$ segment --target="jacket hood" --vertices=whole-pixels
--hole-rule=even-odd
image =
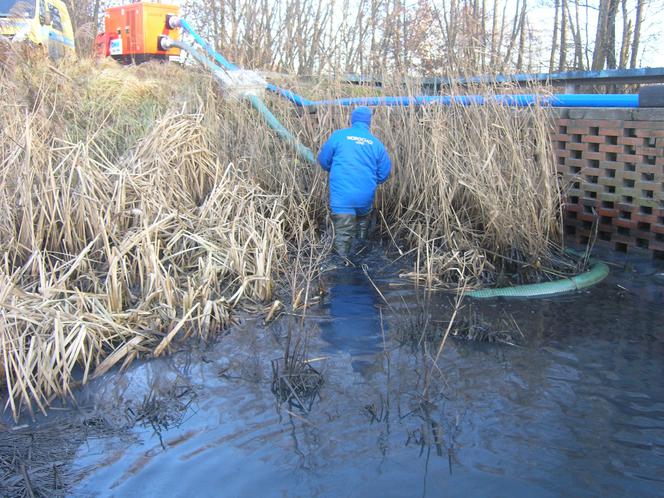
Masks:
[[[365,123],[368,127],[371,123],[372,115],[372,111],[369,107],[364,106],[355,108],[351,115],[351,124],[360,123]]]

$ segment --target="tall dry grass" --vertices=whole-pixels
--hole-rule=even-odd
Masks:
[[[0,291],[0,346],[8,403],[15,416],[34,403],[43,411],[53,396],[69,394],[75,377],[84,381],[144,352],[162,354],[176,337],[196,334],[205,338],[229,323],[231,310],[243,300],[267,301],[273,293],[275,268],[286,257],[283,198],[246,179],[230,160],[222,161],[217,146],[224,127],[212,109],[215,103],[205,78],[192,78],[176,67],[146,67],[125,70],[114,66],[73,65],[56,68],[43,64],[20,64],[6,70],[0,82],[2,94],[15,96],[0,106],[2,127],[0,240],[3,248]],[[165,83],[174,77],[183,86],[174,90]]]
[[[383,238],[397,255],[407,256],[412,269],[402,275],[433,288],[444,288],[532,282],[570,270],[559,249],[562,231],[562,195],[550,138],[553,116],[542,107],[512,108],[494,102],[481,106],[436,106],[397,108],[375,108],[372,130],[388,147],[393,161],[392,178],[379,189],[376,202]],[[333,129],[347,126],[351,108],[320,109],[314,113],[299,112],[280,101],[274,101],[288,127],[300,131],[302,140],[316,150]],[[387,82],[382,88],[351,87],[357,94],[414,95],[417,82],[408,87]],[[325,98],[348,93],[348,88],[330,81],[302,88],[304,94]],[[483,95],[516,92],[516,88],[481,86],[472,90]],[[462,95],[462,89],[450,88],[451,95]]]
[[[313,293],[311,285],[330,245],[327,233],[326,178],[321,170],[301,164],[291,147],[272,134],[245,103],[222,100],[211,77],[171,65],[118,66],[80,61],[53,66],[46,61],[12,61],[1,67],[0,92],[13,97],[0,103],[0,241],[3,250],[0,271],[0,350],[7,405],[17,418],[23,409],[44,411],[53,397],[70,395],[72,386],[144,354],[163,355],[174,342],[192,335],[207,338],[229,323],[237,308],[266,309],[274,298],[290,300],[292,306],[305,305]],[[520,268],[545,266],[560,230],[560,196],[547,135],[547,118],[541,109],[518,110],[492,106],[472,108],[377,109],[373,131],[388,145],[394,161],[394,177],[380,190],[377,202],[381,232],[391,251],[412,268],[403,275],[430,286],[470,286],[494,282],[509,261]],[[349,109],[322,109],[313,115],[272,99],[270,105],[303,142],[316,150],[334,129],[347,124]],[[331,96],[346,91],[328,82],[306,89],[307,93]]]

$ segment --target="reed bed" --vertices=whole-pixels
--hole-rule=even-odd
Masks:
[[[276,297],[294,307],[308,305],[319,265],[331,248],[327,228],[326,175],[298,160],[290,146],[271,133],[245,103],[223,99],[209,76],[176,66],[148,64],[130,68],[82,61],[54,66],[42,60],[13,60],[1,65],[0,92],[13,98],[0,103],[0,241],[3,247],[0,268],[0,383],[5,387],[7,405],[16,419],[22,411],[45,410],[54,397],[70,396],[75,385],[143,355],[161,355],[189,336],[207,339],[229,324],[238,308],[268,310]],[[374,130],[392,152],[394,175],[379,193],[376,204],[381,235],[389,250],[404,261],[404,277],[433,288],[471,287],[499,282],[502,274],[517,282],[542,277],[542,270],[556,258],[554,248],[560,234],[560,193],[548,137],[548,118],[542,109],[510,110],[497,105],[468,108],[377,109]],[[334,128],[347,125],[349,109],[322,109],[310,114],[270,97],[269,104],[289,128],[316,151]],[[328,83],[307,89],[308,94],[333,95],[344,91]]]
[[[170,95],[163,82],[174,76],[184,85],[189,78],[180,69],[155,67],[150,77],[146,68],[130,69],[124,82],[121,67],[53,67],[43,64],[8,68],[1,81],[3,95],[16,95],[16,101],[2,104],[2,190],[0,224],[3,257],[0,272],[0,346],[8,404],[16,418],[23,408],[33,411],[33,403],[43,412],[51,398],[70,394],[73,384],[103,373],[116,364],[126,364],[141,353],[163,354],[174,339],[195,334],[205,339],[230,322],[232,309],[244,300],[264,302],[272,297],[276,261],[285,258],[282,196],[269,193],[244,178],[229,161],[221,162],[216,150],[216,128],[205,121],[209,118],[217,122],[216,113],[207,111],[208,102],[186,95],[190,87]],[[199,78],[202,88],[194,95],[206,95],[207,80]]]
[[[389,148],[394,165],[392,178],[378,191],[376,206],[378,210],[382,238],[387,241],[397,257],[407,255],[412,269],[402,272],[403,277],[413,279],[430,288],[449,288],[529,283],[575,273],[580,269],[561,252],[562,216],[562,186],[558,177],[550,137],[553,116],[541,107],[513,108],[493,103],[482,106],[435,106],[400,108],[375,108],[372,130]],[[336,107],[298,116],[280,102],[274,102],[282,108],[284,120],[291,118],[290,128],[303,130],[302,139],[315,149],[335,128],[347,126],[350,109]],[[343,93],[344,89],[329,84],[307,87],[306,92],[326,98]],[[411,88],[387,83],[381,90],[373,88],[364,91],[389,95],[415,94]],[[472,91],[485,95],[515,92],[515,88],[506,89],[485,86]],[[461,88],[450,88],[451,95],[461,94]]]

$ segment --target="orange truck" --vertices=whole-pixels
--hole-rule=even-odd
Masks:
[[[169,16],[179,15],[179,7],[174,5],[162,4],[147,2],[139,2],[121,6],[110,7],[106,10],[104,22],[105,31],[97,36],[96,43],[97,57],[111,57],[124,64],[141,63],[150,60],[160,60],[165,61],[179,56],[180,52],[178,48],[172,48],[168,50],[161,50],[158,41],[161,36],[167,36],[175,40],[179,39],[179,29],[171,29],[168,23]]]

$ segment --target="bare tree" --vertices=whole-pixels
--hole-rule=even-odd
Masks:
[[[632,20],[628,18],[627,5],[627,0],[621,0],[621,6],[623,22],[623,30],[621,42],[619,63],[619,68],[623,69],[627,67],[628,57],[631,40],[632,24]]]
[[[567,17],[566,12],[568,9],[567,0],[561,0],[561,24],[560,43],[559,62],[558,67],[560,71],[564,71],[566,69],[567,61]]]
[[[643,13],[643,8],[646,0],[637,0],[636,16],[634,26],[634,32],[632,44],[630,63],[630,68],[636,68],[639,47]]]
[[[585,68],[583,55],[584,51],[581,38],[581,25],[579,19],[579,0],[574,0],[575,14],[574,21],[572,18],[571,12],[567,8],[570,30],[574,43],[574,69],[583,70]]]
[[[523,0],[523,5],[520,18],[518,30],[519,34],[519,44],[516,68],[518,72],[522,71],[523,67],[523,59],[525,47],[526,33],[526,20],[527,0]]]
[[[497,0],[493,0],[492,19],[491,33],[490,56],[490,66],[493,68],[497,58],[499,52],[498,35],[497,29],[498,21],[498,11],[499,1]]]
[[[616,38],[615,34],[616,28],[616,16],[619,4],[619,0],[610,0],[607,20],[606,37],[606,42],[604,47],[606,62],[606,67],[610,69],[614,69],[617,67],[616,56]]]
[[[591,70],[600,70],[604,68],[605,58],[606,58],[605,49],[608,25],[608,16],[611,0],[600,0],[599,5],[599,9],[597,25]]]
[[[378,76],[387,71],[397,74],[472,74],[520,71],[548,65],[549,71],[572,69],[637,66],[647,0],[543,0],[552,10],[552,35],[545,40],[529,23],[529,2],[525,0],[350,0],[187,0],[185,15],[231,59],[244,66],[315,75],[342,71]],[[105,0],[68,0],[82,7],[76,11],[81,20],[93,17]],[[592,18],[597,20],[595,32],[589,34],[589,25],[594,25]],[[620,41],[616,39],[616,26],[622,30]]]
[[[549,62],[549,71],[551,74],[554,70],[555,59],[555,55],[557,50],[558,40],[558,26],[560,6],[560,0],[555,0],[554,26],[553,29],[551,48]]]

